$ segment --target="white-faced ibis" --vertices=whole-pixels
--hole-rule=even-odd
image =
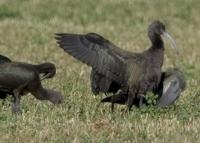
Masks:
[[[17,112],[21,109],[19,107],[20,101],[20,97],[28,92],[32,93],[37,99],[42,100],[48,100],[55,104],[61,103],[62,101],[62,97],[59,92],[48,89],[43,88],[41,82],[42,79],[46,78],[50,78],[54,76],[55,74],[55,67],[54,65],[50,63],[46,63],[38,65],[26,64],[28,63],[13,62],[9,61],[11,62],[5,62],[0,64],[0,93],[3,93],[3,96],[1,96],[2,99],[4,95],[6,99],[7,94],[9,94],[13,95],[14,99],[13,106],[13,112]],[[40,79],[40,74],[44,75]]]
[[[107,80],[110,85],[114,83],[114,86],[118,86],[122,93],[128,94],[127,105],[129,110],[135,102],[142,100],[144,96],[147,91],[151,91],[156,88],[159,84],[161,79],[161,68],[163,64],[164,56],[164,44],[161,36],[167,37],[171,42],[173,47],[176,48],[174,40],[171,37],[165,30],[164,24],[159,21],[155,21],[148,27],[148,35],[150,39],[152,44],[150,48],[141,53],[135,53],[129,52],[119,48],[112,43],[101,36],[97,34],[93,33],[85,34],[75,34],[61,33],[56,35],[57,42],[62,49],[69,54],[86,64],[92,67],[92,78],[96,78],[98,79],[95,86],[91,86],[100,90],[95,93],[102,92],[99,87],[104,87],[98,83],[102,84],[101,80],[103,79],[103,81]],[[117,92],[112,90],[107,85],[106,90],[110,90],[112,92]],[[92,88],[93,92],[97,89],[93,89]]]

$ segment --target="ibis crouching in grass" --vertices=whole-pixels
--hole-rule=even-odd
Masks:
[[[62,49],[69,54],[86,64],[92,67],[91,82],[92,91],[97,95],[100,91],[105,93],[110,92],[117,92],[116,88],[120,89],[123,95],[127,94],[127,99],[126,103],[129,111],[133,105],[140,106],[145,96],[148,91],[152,91],[158,87],[161,80],[161,69],[163,64],[164,56],[164,43],[161,36],[168,38],[172,42],[172,47],[176,49],[175,42],[171,37],[165,30],[164,24],[159,21],[155,21],[148,27],[148,35],[150,39],[152,44],[149,49],[146,50],[141,53],[134,53],[126,51],[116,46],[108,40],[99,35],[94,33],[85,34],[78,34],[60,33],[56,35],[57,42]]]
[[[14,99],[12,108],[13,112],[17,112],[20,111],[20,99],[22,95],[24,95],[29,92],[34,95],[37,99],[42,100],[48,100],[55,104],[61,103],[62,101],[62,97],[59,92],[52,90],[43,88],[41,81],[42,80],[46,78],[50,78],[54,76],[56,72],[56,70],[54,64],[50,63],[46,63],[38,65],[26,64],[28,63],[13,62],[10,60],[5,60],[4,56],[0,56],[0,98],[4,99],[5,98],[6,98],[8,94],[13,95]],[[40,76],[41,73],[41,78]]]

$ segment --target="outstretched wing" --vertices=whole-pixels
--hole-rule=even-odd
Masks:
[[[64,34],[56,34],[56,37],[54,37],[58,40],[57,42],[61,48],[63,48],[66,52],[84,63],[85,63],[95,69],[99,73],[103,75],[109,79],[113,80],[119,83],[122,83],[124,79],[125,65],[123,61],[123,57],[120,56],[117,52],[121,51],[120,50],[119,48],[115,48],[113,44],[101,36],[94,33],[90,33],[85,35],[73,34],[66,34],[62,33]]]

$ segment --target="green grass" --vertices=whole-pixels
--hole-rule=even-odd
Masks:
[[[200,20],[199,16],[200,10],[199,0],[156,0],[152,1],[142,0],[103,0],[99,1],[95,0],[67,0],[63,1],[53,0],[0,0],[0,53],[6,55],[13,60],[32,63],[40,63],[48,61],[56,64],[57,70],[57,75],[53,79],[44,81],[43,86],[61,91],[65,101],[62,105],[55,106],[46,101],[38,101],[33,96],[29,95],[22,98],[21,107],[22,111],[22,115],[13,115],[11,111],[10,97],[4,106],[0,105],[0,142],[5,143],[42,142],[114,142],[147,142],[158,143],[175,142],[179,143],[198,142],[200,137],[200,75]],[[133,108],[133,111],[128,114],[124,113],[125,106],[117,106],[114,113],[110,113],[110,106],[106,104],[101,106],[96,112],[96,108],[100,100],[105,95],[93,96],[90,89],[90,82],[89,80],[90,68],[71,57],[58,47],[54,38],[54,33],[63,32],[83,33],[92,32],[99,33],[119,46],[130,51],[139,52],[149,47],[150,43],[147,37],[147,27],[154,19],[159,19],[165,23],[168,31],[174,37],[182,56],[176,57],[168,42],[165,42],[166,48],[165,60],[163,69],[174,67],[180,68],[186,76],[187,80],[187,88],[175,105],[165,109],[160,109],[153,107],[139,109]]]

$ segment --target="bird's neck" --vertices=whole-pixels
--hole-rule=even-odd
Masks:
[[[159,49],[163,49],[164,48],[164,44],[162,39],[160,35],[155,34],[151,34],[149,37],[151,41],[152,45],[151,49],[152,48]]]
[[[164,44],[162,38],[160,37],[161,36],[153,33],[152,33],[148,35],[150,36],[149,37],[152,43],[152,44],[151,48],[147,50],[148,55],[150,55],[150,58],[153,64],[158,66],[160,69],[162,65],[164,60]]]
[[[162,66],[164,58],[164,43],[160,35],[157,34],[153,32],[150,32],[149,35],[149,37],[151,41],[152,45],[150,49],[149,50],[150,53],[152,58],[153,62],[155,62],[161,66]]]
[[[150,56],[151,61],[154,66],[157,66],[157,68],[161,68],[163,64],[164,58],[164,48],[155,48],[152,46],[148,51],[148,53]]]

